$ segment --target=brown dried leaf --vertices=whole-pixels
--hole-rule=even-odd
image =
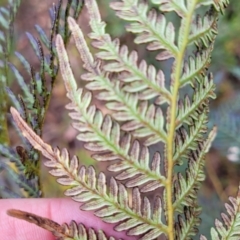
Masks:
[[[55,159],[55,155],[51,146],[43,142],[43,141],[27,124],[22,118],[19,113],[15,108],[11,107],[10,110],[13,118],[16,124],[21,131],[24,137],[26,137],[33,147],[38,150],[41,151],[44,156],[50,159]]]
[[[49,231],[55,233],[55,232],[63,234],[64,232],[64,231],[63,227],[59,224],[47,218],[44,218],[34,214],[19,210],[15,209],[10,209],[6,212],[9,216],[24,220],[28,222],[32,223]]]

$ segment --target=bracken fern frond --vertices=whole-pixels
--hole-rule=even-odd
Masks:
[[[151,10],[149,2],[137,0],[120,0],[109,4],[118,16],[129,23],[126,27],[127,31],[136,34],[134,44],[145,44],[148,50],[156,52],[157,62],[167,61],[172,64],[171,73],[169,77],[157,66],[148,65],[146,60],[141,60],[137,52],[120,43],[120,39],[114,39],[105,31],[106,23],[102,21],[96,0],[88,0],[85,4],[89,14],[91,31],[89,37],[98,53],[92,54],[87,44],[87,39],[80,27],[72,17],[68,17],[68,24],[78,51],[82,59],[85,72],[80,79],[87,81],[86,88],[79,88],[71,68],[63,38],[58,34],[56,38],[56,48],[58,55],[60,68],[70,103],[67,106],[75,128],[79,131],[78,139],[84,142],[84,147],[93,152],[92,156],[96,161],[109,161],[108,171],[116,173],[107,184],[105,173],[96,174],[96,170],[92,167],[79,166],[77,157],[70,158],[67,149],[53,148],[44,142],[22,119],[20,115],[15,109],[11,109],[14,120],[30,143],[48,159],[44,164],[51,169],[49,173],[56,177],[59,183],[68,186],[65,194],[74,200],[82,203],[81,209],[95,212],[96,216],[109,223],[115,223],[117,231],[126,231],[129,236],[137,236],[141,239],[149,240],[164,237],[170,240],[179,239],[192,239],[198,232],[201,210],[197,201],[197,195],[201,182],[205,179],[204,168],[205,157],[216,134],[216,126],[209,132],[207,127],[209,107],[209,101],[215,97],[212,73],[208,73],[211,54],[217,33],[217,23],[219,14],[228,4],[227,0],[178,1],[172,0],[151,0],[157,7]],[[239,225],[237,200],[231,199],[234,207],[227,206],[231,219],[223,215],[229,239],[237,234],[232,228]],[[177,14],[181,21],[179,28],[169,21],[164,12]],[[94,98],[105,102],[109,112],[105,115],[94,103]],[[225,236],[222,225],[217,221],[217,230],[212,230],[212,237]],[[163,147],[164,151],[151,153],[151,147],[156,144]],[[144,192],[156,192],[155,202],[151,202]],[[184,174],[178,171],[177,165],[187,166]],[[199,8],[208,9],[204,15],[198,15]],[[182,92],[187,89],[189,93],[182,98]]]
[[[22,91],[21,95],[14,94],[7,86],[6,91],[12,103],[18,110],[38,135],[42,136],[42,130],[46,113],[48,108],[57,74],[58,72],[58,65],[55,45],[54,40],[55,35],[62,34],[65,46],[69,39],[70,35],[66,18],[71,15],[76,18],[78,17],[83,5],[83,1],[71,0],[65,7],[62,0],[59,0],[57,6],[53,5],[50,9],[51,25],[48,38],[44,30],[38,24],[35,27],[39,35],[37,39],[31,33],[26,33],[28,39],[39,61],[39,70],[34,69],[31,63],[27,61],[25,57],[18,52],[14,53],[30,77],[30,84],[26,81],[20,71],[11,63],[6,60],[6,68],[9,67],[12,71]],[[40,186],[39,170],[40,166],[39,161],[39,153],[33,149],[25,139],[23,139],[20,132],[18,132],[20,137],[22,138],[22,145],[16,147],[16,151],[15,154],[7,154],[15,151],[12,147],[4,145],[0,145],[1,155],[9,159],[12,164],[1,164],[6,170],[14,181],[20,188],[18,193],[12,193],[25,197],[29,196],[34,197],[40,197],[42,193]],[[18,6],[19,8],[20,1],[16,1],[12,7],[14,15]],[[44,52],[44,45],[48,50]],[[4,189],[0,195],[4,196]],[[5,90],[5,87],[0,88]]]
[[[87,169],[84,167],[79,167],[79,162],[75,155],[71,160],[66,149],[64,149],[61,153],[58,148],[53,149],[34,133],[23,120],[15,109],[13,107],[11,110],[14,119],[22,131],[23,135],[28,139],[35,149],[38,149],[49,161],[45,162],[44,165],[53,169],[49,173],[57,177],[59,183],[71,187],[64,193],[68,196],[71,196],[73,200],[84,203],[80,208],[84,210],[91,210],[95,211],[95,215],[102,218],[105,222],[112,223],[118,223],[115,228],[116,230],[121,231],[128,230],[128,235],[138,235],[143,234],[142,239],[154,238],[166,232],[166,226],[162,223],[161,218],[162,207],[160,198],[158,198],[153,206],[153,210],[152,211],[150,202],[147,198],[141,199],[141,195],[138,188],[133,189],[132,197],[132,201],[130,204],[128,193],[124,185],[118,184],[114,178],[111,179],[109,187],[109,194],[107,191],[106,180],[106,176],[101,172],[97,178],[95,170],[91,167]],[[145,220],[147,216],[148,221]],[[124,220],[121,224],[120,222]]]
[[[225,205],[226,211],[227,209],[227,214],[222,212],[221,216],[223,221],[222,222],[217,219],[215,221],[215,228],[211,228],[211,235],[212,239],[220,240],[221,239],[239,239],[240,235],[240,189],[236,198],[230,197],[229,199],[231,203],[232,204],[226,203]]]

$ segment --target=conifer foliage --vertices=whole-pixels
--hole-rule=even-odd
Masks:
[[[85,148],[93,152],[93,158],[97,161],[108,161],[109,165],[108,169],[113,175],[109,183],[104,172],[97,174],[95,168],[81,166],[76,156],[70,157],[67,149],[53,148],[42,140],[27,124],[16,109],[10,108],[15,123],[34,148],[42,153],[47,159],[44,163],[59,183],[68,187],[64,194],[81,203],[81,210],[92,211],[105,222],[115,224],[115,231],[126,231],[128,236],[136,236],[141,240],[160,239],[179,240],[192,239],[197,235],[200,222],[201,207],[197,203],[197,195],[201,182],[205,180],[204,169],[205,157],[217,132],[217,128],[207,129],[209,101],[215,97],[212,74],[208,72],[213,46],[217,33],[217,23],[219,15],[228,4],[228,0],[154,0],[150,1],[132,0],[119,0],[110,3],[117,16],[127,22],[126,30],[135,34],[135,44],[139,45],[144,44],[149,51],[154,51],[159,62],[172,61],[171,75],[167,76],[164,71],[140,58],[136,50],[131,50],[125,45],[121,45],[119,39],[114,39],[105,31],[106,23],[102,20],[96,0],[89,0],[84,3],[88,13],[91,32],[86,37],[73,17],[67,17],[68,25],[78,51],[82,59],[85,72],[81,75],[81,79],[76,79],[72,71],[63,38],[59,33],[56,37],[56,48],[61,72],[70,102],[67,107],[74,126],[79,132],[77,138],[85,143]],[[231,204],[226,204],[227,214],[222,214],[223,223],[217,219],[211,231],[212,239],[240,239],[239,224],[239,196],[236,198],[230,198]],[[59,239],[108,239],[101,231],[98,235],[84,226],[73,223],[64,227],[43,219],[41,226],[52,232]],[[168,12],[174,12],[181,19],[179,28],[169,21],[167,16]],[[105,115],[94,103],[94,98],[104,102],[109,111]],[[17,210],[9,210],[10,215],[30,221],[25,213]],[[159,143],[164,146],[163,151],[151,154],[150,147]],[[176,166],[186,164],[185,174],[178,172]],[[93,55],[87,43],[89,39],[97,52]],[[77,82],[81,80],[86,81],[85,89],[79,88]],[[147,192],[153,192],[156,196],[153,200],[147,197]],[[181,93],[188,88],[189,94],[183,97]],[[207,239],[201,235],[199,239]],[[201,12],[207,9],[205,15]]]

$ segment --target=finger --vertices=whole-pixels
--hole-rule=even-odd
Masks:
[[[5,213],[9,209],[17,209],[28,212],[33,213],[52,220],[61,224],[65,222],[69,224],[73,219],[78,223],[83,223],[87,227],[91,227],[97,230],[101,229],[106,232],[108,236],[113,236],[116,238],[124,238],[127,236],[123,233],[118,233],[113,230],[113,225],[104,223],[90,212],[80,211],[79,208],[79,203],[72,201],[73,200],[62,198],[64,199],[8,199],[0,200],[1,211],[0,212],[0,231],[5,240],[33,240],[43,240],[41,239],[51,240],[55,239],[50,232],[47,231],[27,222],[16,219],[9,216]],[[127,237],[127,239],[137,239],[133,238]]]

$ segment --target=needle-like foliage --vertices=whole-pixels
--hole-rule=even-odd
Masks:
[[[9,80],[8,81],[9,73],[8,64],[9,58],[11,54],[13,44],[14,22],[16,16],[20,5],[22,0],[8,0],[7,3],[8,3],[6,7],[0,7],[0,59],[1,57],[0,64],[0,76],[1,74],[0,81],[0,110],[1,114],[0,121],[1,131],[0,140],[0,144],[8,144],[9,142],[6,113],[7,109],[7,101],[5,89]]]

